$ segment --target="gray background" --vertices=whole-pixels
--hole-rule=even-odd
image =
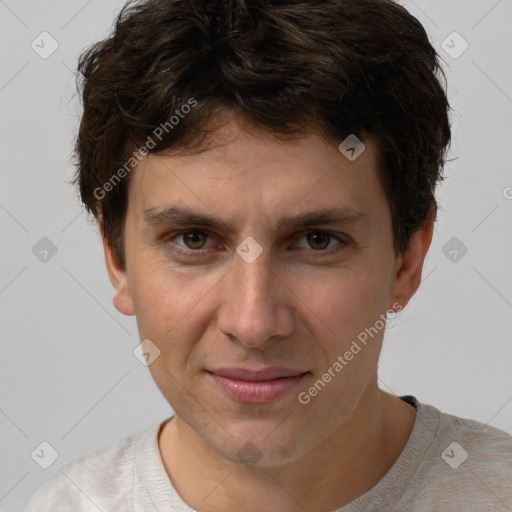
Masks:
[[[81,109],[75,93],[73,71],[79,51],[107,34],[123,1],[0,0],[0,66],[1,150],[0,224],[1,228],[0,305],[1,349],[0,394],[0,510],[21,510],[33,490],[70,460],[170,416],[170,409],[151,380],[149,372],[133,355],[138,338],[134,319],[121,316],[111,304],[112,292],[105,271],[99,235],[81,210],[75,191],[68,183],[72,176],[71,151]],[[380,368],[381,386],[397,394],[413,394],[447,412],[489,423],[512,433],[512,225],[511,123],[512,105],[511,40],[512,0],[418,0],[403,3],[425,26],[446,64],[453,115],[454,139],[451,156],[456,159],[445,167],[448,178],[438,191],[441,209],[431,248],[426,259],[422,286],[412,301],[388,326]],[[42,469],[30,456],[43,440],[55,448],[59,456],[48,469]],[[30,46],[46,30],[60,46],[44,60]],[[42,237],[48,237],[58,250],[44,257]],[[464,44],[455,31],[470,45],[457,59]],[[43,50],[51,48],[47,38]],[[444,39],[451,55],[443,49]]]

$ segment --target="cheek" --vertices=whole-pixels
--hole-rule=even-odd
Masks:
[[[214,288],[215,280],[213,276],[199,277],[195,275],[174,272],[168,264],[157,263],[145,268],[134,268],[132,275],[132,294],[134,301],[136,318],[141,339],[149,338],[157,344],[163,352],[167,352],[172,348],[173,354],[177,356],[181,350],[186,351],[190,340],[205,327],[206,318],[204,308],[208,300],[209,291]]]
[[[385,284],[379,274],[363,268],[347,268],[334,271],[313,282],[304,280],[295,282],[295,291],[303,303],[303,307],[308,311],[307,317],[311,319],[310,329],[317,333],[329,334],[328,338],[332,339],[334,343],[348,342],[366,327],[374,324],[380,313],[386,310],[387,300]]]

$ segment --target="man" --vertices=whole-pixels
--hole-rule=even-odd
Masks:
[[[450,138],[448,106],[436,55],[420,22],[389,0],[302,2],[263,0],[155,0],[131,5],[121,12],[112,36],[89,49],[79,60],[84,111],[77,140],[78,182],[85,207],[97,217],[103,240],[108,274],[115,290],[114,304],[121,313],[136,316],[143,352],[154,380],[176,414],[153,427],[69,464],[33,496],[27,511],[171,511],[230,512],[234,510],[278,512],[474,510],[512,510],[512,436],[492,427],[448,415],[411,397],[396,397],[377,388],[377,365],[387,318],[404,308],[419,286],[424,258],[431,242],[437,206],[434,194]]]

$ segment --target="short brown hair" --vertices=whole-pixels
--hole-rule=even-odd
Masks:
[[[94,214],[119,263],[125,266],[123,236],[130,173],[126,163],[145,147],[143,154],[196,146],[221,109],[230,109],[275,134],[299,134],[314,130],[339,143],[351,133],[364,140],[365,133],[373,135],[378,143],[380,160],[379,175],[390,207],[396,255],[405,252],[411,236],[424,222],[430,209],[437,211],[435,193],[450,141],[449,106],[445,91],[446,81],[436,53],[419,21],[392,0],[331,0],[317,1],[275,0],[151,0],[127,3],[120,13],[111,36],[87,49],[79,58],[77,82],[84,108],[75,147],[77,170],[75,179],[87,210]],[[166,127],[157,142],[154,134],[158,126]],[[179,115],[178,123],[169,120]]]

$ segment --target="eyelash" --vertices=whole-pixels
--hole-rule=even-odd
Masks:
[[[186,230],[167,236],[164,240],[164,244],[176,254],[190,259],[203,256],[209,249],[185,249],[171,241],[178,237],[186,234],[195,233],[203,235],[211,238],[209,234],[200,230]],[[330,255],[340,250],[344,246],[348,245],[348,242],[339,236],[327,231],[319,230],[311,230],[301,234],[299,240],[308,235],[309,234],[323,234],[335,239],[340,243],[330,249],[320,250],[316,250],[311,249],[311,252],[317,253],[320,255]]]

